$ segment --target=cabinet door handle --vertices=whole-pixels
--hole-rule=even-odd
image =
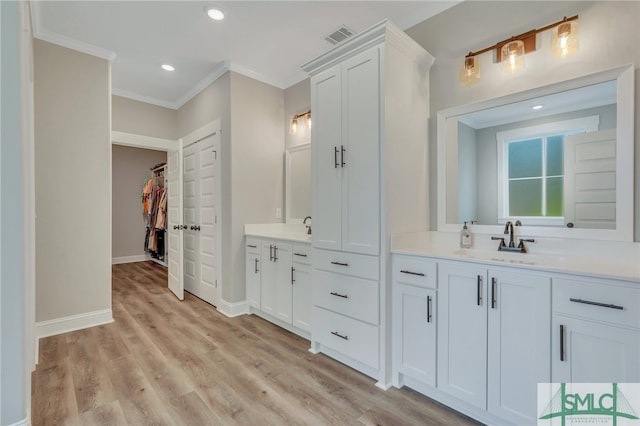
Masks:
[[[623,310],[625,308],[622,306],[613,304],[609,304],[600,302],[596,302],[587,300],[572,298],[568,299],[572,302],[590,305],[608,308],[619,310]]]
[[[336,331],[332,331],[331,334],[345,340],[349,340],[349,337],[345,335],[342,335]]]
[[[294,254],[295,256],[306,257],[307,257],[307,254],[295,253]]]
[[[349,266],[348,263],[344,263],[333,261],[332,260],[331,264],[336,265],[348,267]]]
[[[293,286],[295,281],[294,276],[295,268],[291,267],[291,283]]]
[[[275,244],[274,247],[274,259],[273,257],[274,262],[277,262],[278,261],[277,252],[278,248]]]
[[[257,246],[255,245],[247,245],[247,247],[253,248],[257,248]]]
[[[427,296],[427,322],[430,323],[432,318],[432,312],[431,314],[432,306],[432,298],[431,296]]]
[[[337,146],[335,147],[334,148],[334,168],[337,168],[339,164],[338,163],[337,154],[338,156],[338,150]]]
[[[341,167],[344,167],[346,164],[344,160],[344,155],[346,150],[345,149],[343,145],[341,145]]]
[[[414,275],[419,276],[423,276],[424,278],[425,274],[423,273],[407,271],[409,270],[402,270],[399,272],[406,274]]]
[[[331,295],[342,298],[347,299],[348,299],[348,295],[344,294],[342,294],[335,292],[331,292],[330,295]]]
[[[492,294],[491,299],[492,297],[491,303],[491,307],[492,309],[496,309],[497,300],[496,297],[496,289],[497,281],[495,277],[492,277]]]
[[[255,263],[254,268],[254,273],[256,273],[256,275],[259,271],[258,266],[258,259],[256,258],[254,259]]]
[[[566,357],[565,338],[565,327],[564,325],[560,325],[560,361],[565,361]]]
[[[273,245],[270,245],[270,261],[273,261]]]
[[[482,294],[481,296],[482,290],[482,277],[483,276],[479,275],[477,277],[477,306],[481,306],[482,304]]]

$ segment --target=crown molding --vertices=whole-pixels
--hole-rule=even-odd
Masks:
[[[265,75],[254,71],[239,64],[228,61],[227,62],[229,70],[243,75],[266,84],[279,88],[284,90],[286,88],[283,81],[279,81],[269,77]]]
[[[145,103],[154,105],[171,109],[179,109],[176,107],[176,103],[167,101],[152,97],[143,95],[133,92],[125,90],[112,87],[111,94],[117,96],[126,98]]]
[[[172,108],[177,110],[183,106],[201,92],[207,87],[225,74],[229,69],[228,61],[224,61],[216,65],[210,74],[200,81],[189,90],[173,104]]]
[[[65,36],[43,29],[41,23],[40,1],[30,2],[31,8],[33,35],[34,38],[74,50],[112,62],[118,57],[115,52],[102,48]]]

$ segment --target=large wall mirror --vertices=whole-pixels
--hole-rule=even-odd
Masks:
[[[522,235],[603,239],[633,241],[634,67],[626,66],[572,80],[474,104],[440,111],[438,117],[438,229],[442,231],[458,231],[462,222],[477,221],[476,230],[483,233],[500,233],[506,221],[520,220],[523,224]]]
[[[311,148],[310,144],[305,144],[287,149],[285,156],[286,218],[286,223],[301,223],[305,217],[311,215]]]

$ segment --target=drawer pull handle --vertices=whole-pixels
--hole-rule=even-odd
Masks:
[[[307,254],[295,253],[294,254],[295,256],[306,257],[307,257]]]
[[[604,307],[619,310],[623,310],[624,308],[623,306],[612,304],[608,304],[604,303],[585,300],[581,299],[571,298],[569,300],[572,302],[590,305]]]
[[[331,264],[336,265],[348,267],[350,265],[347,263],[345,263],[332,261]]]
[[[257,246],[255,245],[247,245],[247,247],[253,248],[257,248]]]
[[[339,297],[346,299],[348,299],[348,295],[344,294],[342,294],[335,292],[331,292],[330,294],[334,296]]]
[[[564,325],[560,325],[560,361],[565,361],[566,355],[565,340],[566,342],[565,333],[565,327]]]
[[[345,340],[349,340],[349,337],[345,335],[341,335],[341,334],[335,331],[332,331],[331,334]]]
[[[425,274],[423,273],[407,271],[409,270],[402,270],[399,272],[406,274],[414,275],[419,276],[423,276],[424,278]]]

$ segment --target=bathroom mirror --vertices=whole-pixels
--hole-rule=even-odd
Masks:
[[[301,223],[305,217],[311,215],[311,153],[310,144],[305,144],[287,149],[285,156],[286,218],[286,223]]]
[[[438,118],[438,231],[460,231],[462,222],[477,221],[473,228],[482,233],[500,233],[506,221],[520,220],[523,224],[522,235],[604,239],[632,241],[633,237],[634,70],[631,65],[491,100],[439,111]]]

